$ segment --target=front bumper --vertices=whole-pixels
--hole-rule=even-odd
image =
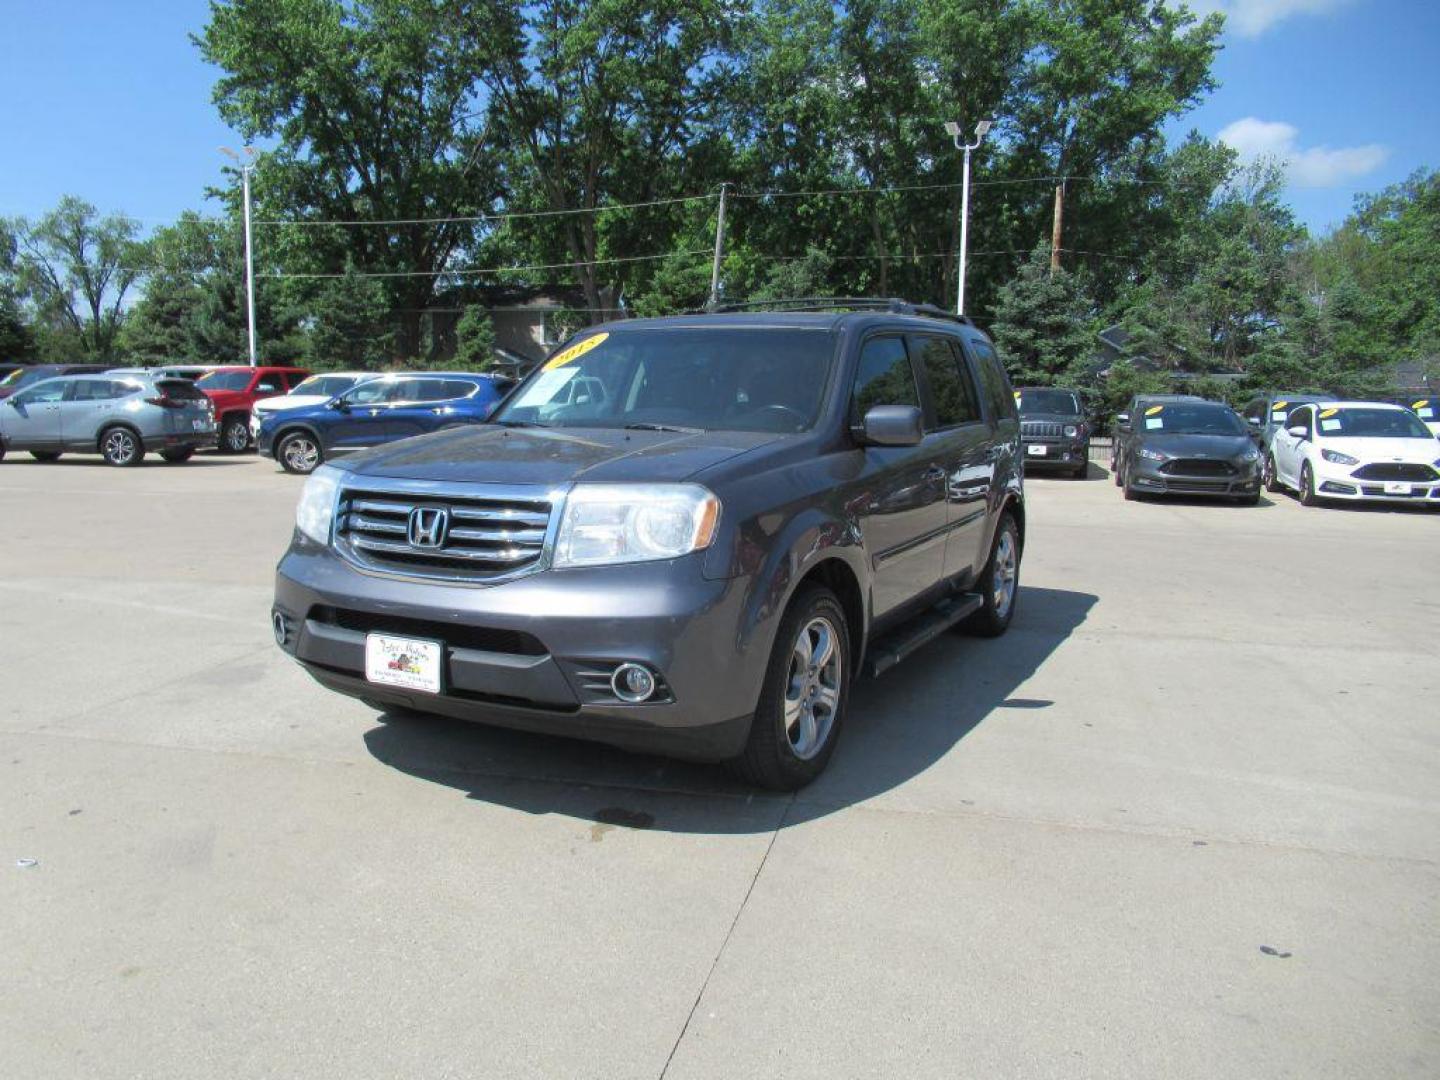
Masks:
[[[1176,494],[1221,497],[1243,497],[1258,494],[1261,486],[1258,462],[1242,464],[1233,475],[1213,476],[1188,475],[1165,471],[1165,467],[1173,462],[1159,462],[1142,458],[1137,455],[1129,471],[1128,481],[1136,491],[1151,494]]]
[[[1315,466],[1315,487],[1317,495],[1327,499],[1354,501],[1381,502],[1411,505],[1440,505],[1440,480],[1391,482],[1357,478],[1352,474],[1365,466],[1341,466],[1318,460]]]
[[[1088,462],[1088,439],[1060,439],[1026,438],[1021,441],[1026,468],[1049,468],[1073,469]]]
[[[736,756],[745,744],[769,653],[760,642],[743,645],[744,581],[704,579],[701,554],[657,563],[544,571],[488,586],[424,582],[363,572],[328,549],[302,541],[294,543],[277,570],[274,611],[276,639],[321,685],[370,702],[509,727],[587,739],[631,749],[699,760],[723,760]],[[388,632],[442,641],[441,694],[412,691],[368,682],[364,675],[367,632]],[[628,706],[610,692],[605,673],[624,660],[646,664],[660,679],[656,700]]]

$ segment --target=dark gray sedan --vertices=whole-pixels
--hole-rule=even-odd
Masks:
[[[1260,498],[1260,454],[1254,438],[1238,415],[1228,406],[1210,401],[1179,401],[1144,405],[1128,419],[1128,431],[1117,467],[1117,479],[1128,501],[1147,494],[1205,495],[1229,498],[1253,506]]]

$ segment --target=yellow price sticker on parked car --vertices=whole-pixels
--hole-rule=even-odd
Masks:
[[[586,354],[604,342],[608,337],[609,333],[600,333],[587,338],[557,354],[546,363],[543,370],[550,371],[563,366]]]
[[[1319,415],[1321,419],[1326,419],[1336,416],[1339,410],[1335,408],[1331,408],[1321,412]]]
[[[1159,414],[1163,411],[1164,407],[1163,405],[1156,405],[1147,409],[1145,415],[1148,416],[1154,416]]]

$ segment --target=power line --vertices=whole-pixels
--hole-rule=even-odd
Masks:
[[[603,206],[531,211],[521,211],[465,216],[401,219],[352,219],[340,220],[284,219],[257,220],[254,224],[268,226],[337,227],[378,226],[401,226],[435,224],[502,222],[510,220],[570,216],[584,214],[599,214],[612,211],[707,201],[718,198],[717,193],[704,195],[684,196],[621,204],[608,204]]]
[[[305,279],[332,279],[348,277],[402,278],[460,276],[577,268],[581,267],[660,260],[676,257],[693,257],[712,254],[707,250],[695,251],[671,252],[647,255],[574,261],[548,264],[516,265],[484,268],[445,269],[429,271],[406,271],[303,273],[272,272],[264,276],[272,278]]]

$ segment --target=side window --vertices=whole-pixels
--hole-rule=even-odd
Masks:
[[[1244,409],[1242,415],[1246,420],[1263,419],[1265,404],[1264,399],[1256,399],[1247,404]]]
[[[61,401],[65,395],[67,388],[72,384],[72,380],[52,380],[41,384],[31,389],[18,393],[13,397],[17,405],[26,406],[57,402]]]
[[[956,346],[950,339],[941,337],[921,337],[916,339],[919,357],[926,373],[933,407],[936,428],[942,429],[980,420],[981,416],[977,395],[972,377]]]
[[[979,371],[987,404],[996,420],[1016,418],[1018,411],[1013,390],[995,351],[988,342],[971,339],[967,344],[979,362],[975,365]]]
[[[415,385],[412,391],[413,396],[410,400],[424,403],[451,400],[468,396],[474,388],[473,384],[462,380],[434,378],[414,380]]]
[[[901,405],[919,407],[920,403],[918,392],[903,339],[899,337],[880,337],[867,340],[862,347],[852,392],[851,411],[851,425],[859,424],[868,410],[876,405]]]
[[[1287,428],[1298,426],[1305,428],[1306,436],[1312,434],[1313,430],[1312,411],[1307,407],[1301,407],[1291,412],[1286,422]]]
[[[346,402],[355,406],[371,406],[387,402],[398,384],[399,380],[380,379],[367,382],[356,387],[345,395]]]
[[[268,375],[261,378],[256,385],[254,392],[258,394],[278,394],[283,392],[282,382],[280,376],[276,375]]]
[[[290,390],[297,386],[309,376],[302,371],[286,372],[283,377],[286,391]]]

